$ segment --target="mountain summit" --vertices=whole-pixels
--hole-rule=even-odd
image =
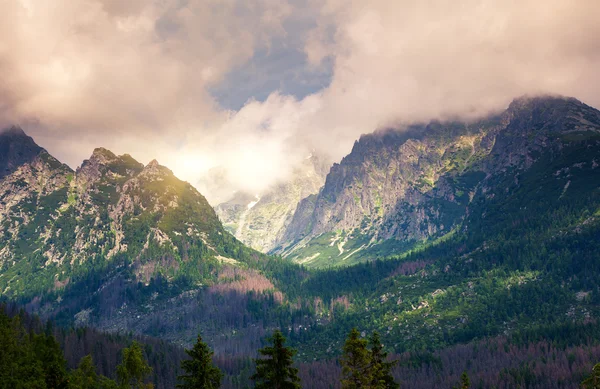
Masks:
[[[36,144],[31,137],[27,136],[20,127],[14,126],[0,131],[0,179],[10,174],[20,166],[25,163],[32,161],[36,157],[45,150]]]

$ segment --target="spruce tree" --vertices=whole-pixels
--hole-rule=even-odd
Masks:
[[[145,360],[139,343],[134,341],[129,348],[124,348],[122,352],[123,356],[122,363],[117,368],[117,372],[119,387],[123,389],[129,388],[136,389],[145,389],[152,388],[153,384],[145,384],[144,381],[147,375],[149,375],[152,370]]]
[[[98,377],[91,355],[88,354],[87,356],[83,357],[80,361],[77,369],[72,372],[70,382],[70,388],[76,389],[93,388],[98,388]]]
[[[66,361],[60,346],[52,334],[52,329],[50,325],[43,334],[33,335],[33,349],[35,353],[35,357],[41,362],[44,372],[46,387],[56,389],[67,388],[68,384],[68,377],[66,367]]]
[[[388,354],[385,352],[381,343],[379,333],[375,330],[369,340],[371,347],[371,361],[370,368],[372,376],[371,387],[379,389],[396,389],[400,388],[400,384],[396,383],[391,373],[391,369],[397,364],[397,361],[386,361]]]
[[[256,382],[255,388],[260,389],[300,389],[300,379],[298,376],[298,369],[293,367],[293,357],[297,351],[284,345],[286,340],[280,331],[276,330],[270,339],[273,345],[265,347],[259,350],[260,355],[267,358],[260,358],[255,360],[256,364],[256,373],[250,378]]]
[[[213,353],[207,344],[203,342],[202,338],[198,334],[197,341],[193,347],[184,351],[192,358],[181,362],[181,368],[187,373],[178,377],[182,383],[176,386],[181,389],[215,389],[220,387],[223,374],[213,363],[212,359]]]
[[[461,389],[469,389],[470,387],[470,380],[468,375],[466,371],[463,371],[462,375],[461,376]]]
[[[592,375],[582,382],[582,387],[586,389],[600,389],[600,362],[593,367],[592,371]]]
[[[116,382],[96,373],[96,366],[95,366],[92,358],[89,354],[81,359],[77,369],[72,372],[69,384],[69,389],[118,389]]]
[[[34,344],[37,335],[26,331],[21,321],[21,317],[17,316],[10,318],[3,312],[3,308],[0,304],[0,388],[42,387],[46,387],[47,378],[45,369],[39,357],[42,355]]]
[[[343,347],[343,355],[340,360],[342,367],[342,378],[341,383],[343,389],[359,389],[368,388],[373,381],[373,377],[371,369],[371,354],[367,347],[367,340],[360,337],[360,334],[356,328],[353,328],[349,334]]]

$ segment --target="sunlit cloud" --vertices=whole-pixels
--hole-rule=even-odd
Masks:
[[[42,146],[75,168],[97,145],[147,162],[155,158],[201,190],[214,203],[224,199],[237,189],[256,193],[281,180],[313,149],[339,161],[360,135],[390,124],[456,116],[473,117],[506,107],[512,98],[523,94],[552,93],[574,96],[589,104],[600,107],[600,77],[599,2],[592,0],[510,0],[501,2],[488,0],[435,1],[273,0],[238,1],[174,0],[61,0],[47,1],[8,0],[0,4],[0,125],[21,124]]]

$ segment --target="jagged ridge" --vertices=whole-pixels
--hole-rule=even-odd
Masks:
[[[386,130],[362,136],[348,156],[332,167],[324,186],[316,197],[310,197],[300,203],[291,223],[285,232],[282,245],[275,251],[299,262],[314,266],[324,266],[353,263],[380,255],[402,252],[426,241],[442,237],[460,226],[475,195],[489,190],[489,183],[496,175],[527,169],[544,154],[556,152],[565,142],[597,136],[600,132],[600,112],[572,98],[552,97],[524,98],[514,100],[506,111],[472,123],[452,122],[433,122],[426,125],[414,125],[401,130]]]
[[[0,149],[12,151],[2,163],[11,170],[0,182],[0,290],[6,295],[34,294],[62,288],[73,278],[88,271],[89,267],[108,262],[123,255],[132,262],[139,280],[146,283],[159,273],[171,280],[181,275],[198,279],[208,276],[198,269],[198,262],[219,258],[242,259],[251,252],[224,230],[214,211],[203,196],[191,185],[176,178],[171,171],[154,160],[145,166],[126,154],[119,156],[103,148],[98,148],[75,172],[51,156],[20,129],[10,129],[0,137]]]

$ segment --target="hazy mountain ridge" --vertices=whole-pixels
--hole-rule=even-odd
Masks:
[[[299,201],[309,195],[317,193],[323,184],[330,165],[326,159],[312,152],[292,173],[290,178],[271,187],[266,193],[253,195],[244,193],[236,193],[232,199],[215,207],[216,212],[226,229],[247,245],[262,252],[268,252],[278,245],[283,238],[284,232],[290,223]]]
[[[597,136],[600,132],[600,112],[572,98],[552,97],[523,98],[514,101],[506,111],[473,123],[447,122],[434,122],[427,125],[415,125],[403,130],[388,130],[362,136],[348,156],[332,167],[324,186],[316,197],[312,196],[301,202],[284,236],[282,246],[274,251],[299,262],[312,266],[326,266],[354,262],[374,256],[373,251],[385,254],[408,249],[420,242],[442,237],[460,226],[474,197],[490,190],[488,182],[492,177],[513,170],[526,170],[545,153],[556,153],[569,138]]]

